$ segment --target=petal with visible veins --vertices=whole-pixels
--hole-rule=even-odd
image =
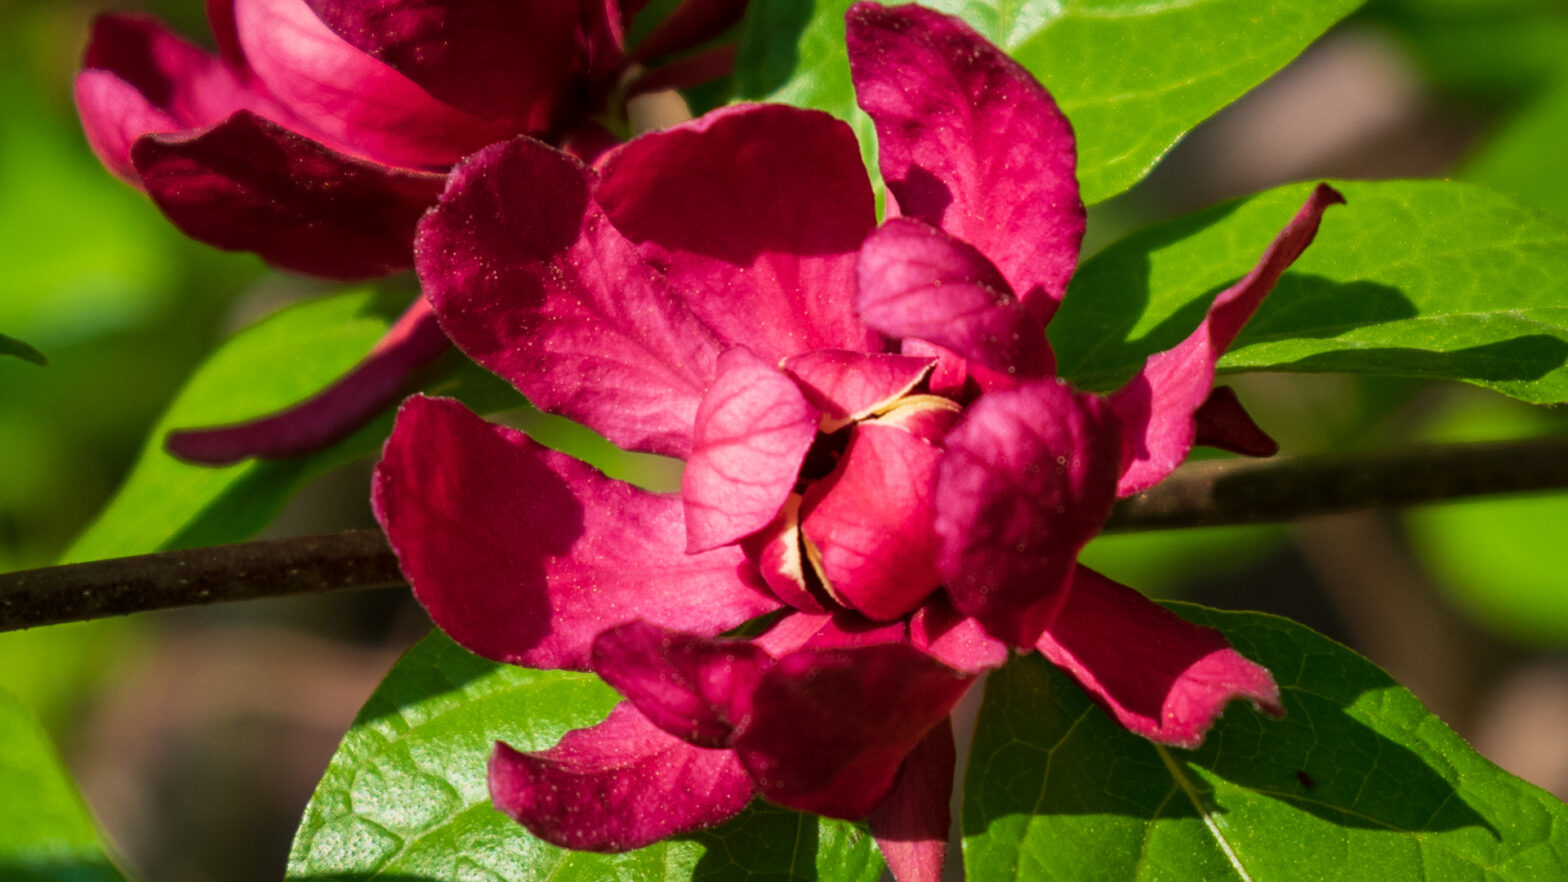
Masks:
[[[1061,613],[1038,642],[1040,653],[1075,678],[1091,696],[1129,730],[1159,743],[1191,749],[1200,745],[1206,732],[1231,700],[1243,699],[1276,717],[1283,714],[1279,690],[1268,670],[1237,653],[1219,630],[1192,624],[1130,589],[1080,565]]]
[[[682,495],[686,519],[688,552],[705,551],[737,541],[768,526],[776,518],[794,486],[803,461],[816,435],[819,415],[792,379],[744,348],[734,348],[719,357],[717,376],[698,407],[690,456],[682,477]]]
[[[679,499],[647,492],[606,477],[578,460],[540,447],[518,431],[486,423],[455,401],[417,396],[404,403],[373,480],[373,506],[415,594],[437,624],[461,644],[482,656],[515,664],[554,669],[588,669],[593,638],[604,629],[635,619],[712,636],[779,607],[737,547],[697,555],[684,554],[684,526]]]
[[[732,752],[694,747],[649,723],[629,702],[622,702],[598,726],[569,732],[554,748],[527,754],[498,743],[488,768],[492,803],[543,840],[565,848],[610,852],[628,851],[682,833],[713,826],[739,813],[753,797],[753,782]]]
[[[877,125],[879,166],[900,214],[925,221],[972,245],[993,261],[1035,319],[1043,325],[1053,314],[1076,266],[1086,218],[1075,177],[1075,142],[1071,127],[1047,91],[1024,69],[958,19],[912,5],[892,7],[857,2],[847,15],[848,54],[858,102]]]
[[[956,609],[979,620],[991,635],[1019,647],[1032,646],[1055,616],[1081,547],[1100,530],[1109,513],[1120,468],[1121,442],[1117,423],[1102,399],[1075,392],[1057,381],[1041,381],[982,396],[948,435],[937,482],[935,531],[941,538],[940,568]]]
[[[593,670],[637,707],[649,721],[678,738],[700,747],[725,748],[736,724],[748,714],[752,694],[763,670],[774,661],[763,649],[747,641],[734,639],[711,639],[637,620],[600,632],[593,644]]]
[[[714,374],[720,347],[712,332],[682,304],[667,282],[612,225],[591,195],[592,172],[575,160],[534,140],[519,139],[483,149],[458,165],[439,204],[420,225],[416,248],[419,275],[447,334],[470,357],[512,383],[539,408],[583,422],[623,448],[681,457],[688,455],[698,405]]]
[[[862,318],[872,328],[893,338],[916,338],[933,343],[1017,379],[1053,376],[1056,366],[1040,322],[1025,309],[994,265],[973,247],[924,222],[898,217],[883,224],[863,244],[858,263],[857,305]]]
[[[601,160],[602,181],[595,192],[615,226],[667,275],[674,290],[729,346],[744,345],[772,365],[791,355],[822,349],[880,351],[881,343],[854,315],[852,300],[856,252],[875,224],[874,205],[866,171],[851,128],[827,114],[776,105],[739,105],[714,111],[695,121],[639,137]]]
[[[896,882],[940,882],[947,851],[949,828],[951,824],[950,804],[956,766],[956,750],[951,720],[944,720],[932,729],[905,760],[892,789],[868,817],[869,826]]]

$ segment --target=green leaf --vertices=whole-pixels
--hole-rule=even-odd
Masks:
[[[309,397],[353,366],[385,332],[401,306],[382,294],[362,289],[295,305],[231,337],[195,372],[151,432],[125,483],[102,513],[66,553],[64,562],[99,559],[235,541],[248,537],[265,526],[306,479],[371,451],[387,432],[391,418],[387,415],[331,448],[300,459],[246,462],[219,468],[187,464],[163,451],[163,437],[172,429],[219,425],[263,415]]]
[[[552,746],[567,730],[595,724],[615,705],[617,694],[590,674],[531,670],[481,660],[436,632],[416,646],[396,665],[364,707],[341,744],[307,808],[290,855],[289,880],[419,880],[423,882],[640,879],[769,880],[876,880],[883,866],[869,835],[860,826],[802,815],[758,803],[723,826],[619,855],[566,851],[544,843],[489,805],[485,766],[497,740],[528,751]]]
[[[1512,120],[1466,163],[1462,173],[1465,179],[1488,185],[1529,205],[1568,219],[1568,177],[1562,173],[1562,147],[1564,134],[1568,132],[1568,74],[1565,74]],[[1568,39],[1561,50],[1568,55]]]
[[[1220,364],[1220,369],[1358,373],[1460,380],[1491,388],[1533,403],[1568,400],[1568,223],[1478,186],[1436,180],[1338,184],[1349,204],[1329,209],[1316,240],[1268,298]],[[1136,372],[1148,354],[1174,346],[1198,324],[1212,296],[1245,274],[1307,196],[1308,185],[1292,185],[1145,229],[1102,251],[1081,268],[1049,330],[1062,374],[1087,389],[1113,389]]]
[[[1183,617],[1223,629],[1240,652],[1270,668],[1280,682],[1287,716],[1277,721],[1234,704],[1196,752],[1160,747],[1122,730],[1067,677],[1036,655],[1018,659],[988,680],[969,765],[963,821],[965,862],[970,879],[1446,879],[1550,880],[1568,877],[1568,808],[1549,794],[1498,769],[1478,754],[1385,673],[1344,647],[1286,619],[1253,613],[1226,613],[1174,603]]]
[[[9,355],[19,357],[25,360],[41,366],[47,366],[47,358],[37,349],[24,341],[0,334],[0,355]]]
[[[111,864],[88,810],[42,729],[19,699],[0,689],[0,878],[12,882],[123,882],[124,878]]]
[[[932,0],[927,6],[960,15],[1035,74],[1057,99],[1078,133],[1079,181],[1086,203],[1100,202],[1133,186],[1190,129],[1281,68],[1340,18],[1359,7],[1363,0],[1015,0]],[[843,43],[843,17],[850,0],[752,0],[742,32],[734,80],[737,98],[783,102],[821,109],[852,122],[869,152],[870,122],[855,108]]]

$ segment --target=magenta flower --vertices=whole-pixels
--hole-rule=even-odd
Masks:
[[[494,803],[543,839],[572,848],[622,851],[723,821],[758,795],[783,806],[844,818],[866,818],[897,879],[939,878],[955,759],[949,713],[965,691],[1013,650],[1040,652],[1069,673],[1126,728],[1161,743],[1192,748],[1233,697],[1278,714],[1278,690],[1268,672],[1232,650],[1219,632],[1193,625],[1074,561],[1118,498],[1160,480],[1197,440],[1253,449],[1260,435],[1232,396],[1211,393],[1214,363],[1286,266],[1307,246],[1334,191],[1321,187],[1243,280],[1219,296],[1199,329],[1109,398],[1080,393],[1058,380],[1043,332],[1074,268],[1083,225],[1070,127],[1041,85],[959,21],[921,9],[859,3],[849,11],[849,49],[859,101],[877,123],[882,169],[897,217],[876,228],[871,191],[850,129],[824,114],[773,106],[738,106],[613,149],[591,168],[531,140],[494,145],[463,161],[418,235],[420,274],[441,324],[462,349],[546,409],[585,422],[622,447],[685,459],[680,495],[642,492],[439,398],[406,401],[374,480],[374,506],[416,594],[439,626],[479,655],[521,665],[597,672],[626,698],[605,721],[533,754],[498,745],[489,770]],[[725,636],[749,621],[759,637]]]
[[[219,52],[215,56],[185,41],[145,15],[106,15],[97,21],[74,92],[88,140],[108,169],[145,191],[184,233],[219,248],[253,251],[275,266],[313,275],[347,279],[373,277],[411,267],[414,225],[440,194],[448,168],[462,156],[491,143],[525,133],[591,156],[614,140],[591,116],[603,110],[627,68],[696,45],[736,21],[745,0],[687,0],[631,52],[624,47],[623,23],[642,3],[571,0],[528,4],[418,0],[207,0]],[[223,429],[173,433],[169,450],[194,462],[225,463],[248,456],[287,457],[315,450],[347,434],[397,398],[409,373],[446,351],[447,343],[427,309],[418,304],[362,364],[318,398],[270,418]],[[722,48],[648,72],[625,92],[690,84],[720,74],[728,60]]]

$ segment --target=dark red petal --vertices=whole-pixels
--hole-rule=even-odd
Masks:
[[[776,597],[795,609],[812,613],[823,613],[828,610],[823,601],[813,594],[806,580],[806,562],[802,555],[799,522],[801,495],[791,493],[775,518],[766,528],[742,540],[742,547]]]
[[[1008,645],[986,634],[979,622],[958,612],[945,597],[938,595],[927,600],[910,619],[910,643],[952,668],[967,674],[976,674],[999,667],[1008,660]]]
[[[724,44],[671,62],[665,63],[638,76],[625,88],[627,98],[655,92],[684,89],[710,82],[729,75],[734,69],[737,48],[732,44]]]
[[[593,670],[626,698],[653,724],[690,744],[712,748],[726,747],[736,723],[748,713],[760,673],[773,661],[765,651],[749,642],[729,639],[709,639],[680,631],[663,628],[638,620],[599,633],[593,644]]]
[[[1053,376],[1056,365],[1040,322],[1021,305],[995,266],[975,248],[922,221],[898,217],[883,224],[863,245],[858,264],[858,310],[868,326],[890,337],[923,339],[1018,379]]]
[[[520,389],[538,407],[583,422],[624,448],[684,457],[688,452],[698,404],[714,374],[719,348],[709,330],[690,314],[656,268],[650,267],[607,219],[590,195],[591,173],[577,161],[536,141],[521,139],[483,149],[456,167],[439,205],[421,224],[416,248],[421,279],[450,338],[467,354]]]
[[[1110,511],[1120,464],[1120,430],[1102,399],[1077,393],[1059,382],[1041,381],[982,396],[948,435],[937,484],[935,529],[942,542],[939,564],[956,609],[979,620],[991,635],[1020,647],[1032,646],[1055,616],[1082,546],[1099,531]]]
[[[284,118],[275,104],[220,59],[177,36],[154,19],[139,15],[104,15],[95,19],[84,60],[84,70],[77,78],[74,89],[76,103],[89,144],[109,169],[134,184],[140,180],[130,158],[132,144],[143,135],[201,128],[221,120],[237,109],[248,108]]]
[[[601,166],[603,179],[595,194],[618,229],[667,274],[673,288],[729,346],[744,345],[772,365],[791,355],[820,349],[881,350],[880,342],[864,328],[852,310],[855,254],[875,223],[874,206],[865,168],[851,128],[826,114],[776,105],[724,107],[690,123],[642,136],[606,156]]]
[[[906,759],[891,790],[869,817],[869,826],[896,882],[941,882],[951,820],[950,807],[956,764],[956,751],[951,721],[944,720],[932,729]]]
[[[911,391],[931,370],[935,360],[880,353],[866,353],[842,350],[818,350],[787,358],[783,364],[784,371],[796,379],[807,399],[835,424],[867,417]]]
[[[1117,490],[1119,497],[1134,494],[1157,483],[1184,461],[1195,439],[1194,415],[1208,398],[1214,379],[1215,365],[1286,269],[1298,258],[1315,236],[1322,214],[1329,205],[1344,203],[1343,197],[1327,184],[1320,184],[1284,229],[1265,250],[1257,265],[1241,280],[1215,298],[1202,324],[1174,348],[1150,356],[1140,374],[1111,396],[1111,402],[1122,420],[1131,456]]]
[[[687,50],[717,36],[740,21],[746,10],[748,0],[684,0],[644,39],[633,48],[629,55],[631,62],[642,62],[667,54]]]
[[[850,443],[832,474],[806,488],[801,525],[808,548],[829,592],[842,603],[875,620],[891,620],[911,611],[943,581],[936,567],[937,538],[932,529],[934,484],[941,453],[937,447],[899,428],[862,423],[852,428]]]
[[[1277,717],[1283,714],[1278,688],[1268,670],[1238,654],[1218,630],[1189,623],[1134,591],[1082,566],[1078,568],[1062,613],[1038,642],[1042,655],[1074,677],[1094,699],[1129,730],[1156,742],[1191,749],[1200,745],[1206,732],[1231,700],[1240,698]]]
[[[601,630],[635,619],[705,635],[717,634],[778,607],[738,549],[728,548],[700,555],[684,554],[684,526],[678,498],[649,493],[606,477],[579,461],[539,446],[518,431],[486,423],[455,401],[415,396],[404,403],[373,481],[373,506],[415,594],[437,624],[461,644],[488,658],[540,668],[587,669],[592,641]]]
[[[569,732],[555,747],[526,754],[498,742],[488,770],[493,804],[545,841],[566,848],[607,852],[629,851],[672,836],[718,824],[740,812],[753,797],[753,783],[732,752],[691,746],[649,723],[630,703],[622,702],[599,726]]]
[[[848,53],[859,104],[876,122],[880,168],[901,213],[927,222],[974,246],[996,264],[1026,307],[1042,325],[1051,317],[1075,268],[1086,218],[1075,178],[1075,141],[1068,121],[1033,76],[959,20],[912,5],[893,7],[858,2],[847,15]]]
[[[439,100],[404,75],[348,43],[323,24],[302,0],[234,0],[233,7],[237,38],[251,73],[309,129],[303,130],[340,150],[399,167],[441,170],[473,150],[518,133],[518,125],[472,115]]]
[[[687,550],[696,553],[729,544],[760,530],[774,520],[794,486],[803,461],[816,435],[819,413],[807,401],[791,378],[742,347],[726,351],[718,360],[717,375],[698,408],[690,456],[681,481],[687,528]]]
[[[933,726],[942,722],[973,681],[907,644],[895,643],[842,649],[804,650],[785,656],[764,674],[754,695],[752,717],[740,727],[732,745],[766,798],[785,807],[851,820],[867,816],[888,793],[902,764]]]
[[[1239,401],[1233,389],[1227,385],[1213,388],[1204,404],[1194,413],[1195,427],[1194,444],[1208,446],[1250,456],[1265,457],[1278,453],[1278,444],[1255,423]]]
[[[355,368],[318,394],[291,408],[247,422],[220,428],[176,430],[167,436],[164,447],[173,455],[193,462],[222,465],[250,457],[289,458],[320,450],[348,436],[402,396],[409,375],[447,351],[450,345],[423,296],[419,298]]]
[[[223,249],[253,251],[275,266],[308,274],[344,279],[380,276],[411,266],[415,224],[441,191],[442,175],[396,169],[343,155],[305,137],[242,109],[214,127],[186,134],[145,136],[136,142],[130,155],[147,191],[165,213],[186,235]]]
[[[556,122],[574,77],[586,73],[586,53],[600,48],[584,46],[584,38],[597,31],[582,28],[593,0],[554,0],[524,4],[502,0],[304,0],[326,25],[345,41],[395,69],[441,101],[487,119],[511,119],[521,131],[543,131]]]

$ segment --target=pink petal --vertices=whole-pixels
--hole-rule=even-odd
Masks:
[[[632,703],[654,725],[691,744],[712,749],[726,746],[736,723],[749,712],[751,695],[764,668],[773,662],[764,650],[744,640],[709,639],[635,620],[600,633],[593,643],[593,670]]]
[[[775,596],[794,609],[814,613],[825,613],[827,608],[808,586],[801,546],[799,519],[802,498],[799,494],[791,493],[772,522],[764,529],[747,537],[741,545]]]
[[[1111,402],[1123,422],[1132,454],[1117,489],[1118,496],[1129,496],[1157,483],[1184,461],[1195,439],[1194,415],[1209,397],[1214,378],[1215,365],[1286,269],[1298,258],[1315,236],[1322,214],[1329,205],[1344,203],[1342,195],[1322,183],[1264,252],[1257,265],[1241,280],[1215,298],[1203,323],[1175,348],[1150,356],[1140,374],[1111,396]]]
[[[840,818],[856,819],[866,817],[889,792],[902,763],[932,728],[942,722],[973,681],[906,644],[896,643],[841,649],[803,650],[783,657],[764,674],[754,695],[752,717],[739,728],[732,745],[766,799],[787,807]]]
[[[901,214],[923,220],[974,246],[993,261],[1027,308],[1043,325],[1056,310],[1076,263],[1086,219],[1075,178],[1075,144],[1070,126],[1045,89],[1025,70],[959,20],[911,5],[887,8],[858,2],[847,14],[848,53],[859,104],[876,122],[880,168]]]
[[[734,348],[719,356],[717,376],[698,408],[691,452],[681,481],[687,529],[687,551],[698,552],[729,544],[766,527],[778,514],[792,488],[817,431],[818,415],[791,378],[743,348]]]
[[[339,38],[300,0],[233,0],[234,23],[242,51],[251,70],[276,98],[308,126],[308,133],[343,151],[389,165],[440,171],[470,151],[515,134],[518,127],[468,114],[436,99],[402,74]]]
[[[325,448],[354,432],[400,397],[411,374],[448,350],[449,344],[425,298],[420,296],[357,366],[320,393],[283,411],[239,424],[220,428],[171,431],[164,442],[167,450],[175,456],[194,462],[221,465],[252,457],[277,459],[299,456]]]
[[[156,20],[140,15],[103,15],[95,20],[85,56],[83,72],[77,77],[74,89],[76,103],[89,144],[109,169],[129,182],[138,183],[140,178],[130,160],[131,145],[142,135],[200,128],[217,122],[239,108],[247,108],[283,118],[274,103],[221,60],[172,33]]]
[[[858,310],[867,325],[890,337],[922,339],[1017,378],[1053,376],[1056,366],[1040,322],[1021,305],[995,266],[973,247],[922,221],[896,217],[882,225],[863,244],[858,265]]]
[[[941,453],[934,445],[898,428],[861,423],[851,429],[851,441],[832,475],[806,488],[801,528],[827,589],[837,600],[876,620],[894,620],[913,609],[943,581],[936,567],[937,539],[932,529],[933,488]]]
[[[785,616],[752,642],[775,657],[781,657],[800,650],[842,649],[904,643],[908,641],[908,630],[904,622],[885,623],[872,621],[851,611],[839,609],[828,615],[805,613],[795,613]]]
[[[438,174],[395,169],[346,156],[243,109],[213,127],[185,134],[155,135],[138,139],[130,154],[147,192],[176,226],[191,237],[223,249],[253,251],[277,267],[320,276],[347,279],[381,276],[411,266],[414,225],[439,194],[444,179]]]
[[[629,851],[672,836],[715,825],[739,813],[753,797],[753,784],[732,752],[691,746],[649,723],[630,703],[622,702],[599,726],[569,732],[556,746],[544,751],[524,754],[498,742],[488,770],[493,804],[545,841],[566,848],[607,852]]]
[[[1129,730],[1159,743],[1192,749],[1200,745],[1206,732],[1231,700],[1241,698],[1273,716],[1284,715],[1277,686],[1268,671],[1234,651],[1220,631],[1189,623],[1134,591],[1082,566],[1078,568],[1061,615],[1038,642],[1041,654],[1074,677],[1093,698]]]
[[[1032,645],[1057,614],[1080,548],[1097,533],[1110,511],[1120,462],[1120,438],[1114,418],[1100,398],[1076,393],[1059,382],[1045,381],[982,396],[945,440],[947,451],[937,481],[935,531],[942,538],[939,565],[956,609],[979,620],[991,635],[1020,647]]]
[[[910,619],[910,643],[952,668],[967,674],[976,674],[999,667],[1008,660],[1008,645],[988,635],[979,622],[958,612],[945,597],[938,595],[927,600]]]
[[[824,413],[833,425],[824,428],[831,431],[852,420],[863,419],[910,392],[931,370],[934,360],[879,353],[866,353],[842,350],[818,350],[786,358],[783,364],[784,371],[797,380],[808,401]]]
[[[891,790],[869,816],[869,826],[896,882],[940,882],[947,851],[948,835],[951,822],[950,807],[956,764],[956,752],[951,720],[944,720],[932,729],[906,759]]]
[[[1278,453],[1278,444],[1255,423],[1240,403],[1233,389],[1227,385],[1213,388],[1204,404],[1194,413],[1195,429],[1194,444],[1213,447],[1250,456],[1267,457]]]
[[[714,374],[719,348],[710,331],[688,312],[656,269],[647,265],[608,220],[590,195],[591,173],[577,161],[538,142],[521,139],[484,149],[456,166],[439,206],[421,224],[416,248],[421,279],[450,338],[470,357],[515,385],[538,407],[585,423],[622,448],[686,457],[698,404]]]
[[[559,122],[573,82],[585,72],[587,54],[602,47],[583,45],[591,32],[582,27],[594,4],[589,0],[553,0],[522,5],[498,0],[304,0],[328,27],[344,40],[396,70],[445,103],[483,118],[511,120],[515,131],[542,132]]]
[[[679,499],[652,494],[606,477],[576,459],[542,448],[518,431],[486,423],[455,401],[416,396],[404,403],[373,481],[373,506],[416,596],[441,628],[469,649],[488,658],[540,668],[587,669],[592,641],[601,630],[635,619],[705,635],[718,634],[780,606],[763,589],[740,550],[731,548],[687,556]]]
[[[724,107],[692,122],[637,138],[604,158],[597,196],[617,228],[668,275],[672,287],[729,346],[744,345],[772,365],[791,355],[820,349],[879,350],[883,347],[852,312],[855,253],[875,222],[872,194],[854,135],[847,125],[825,114],[776,105]]]

